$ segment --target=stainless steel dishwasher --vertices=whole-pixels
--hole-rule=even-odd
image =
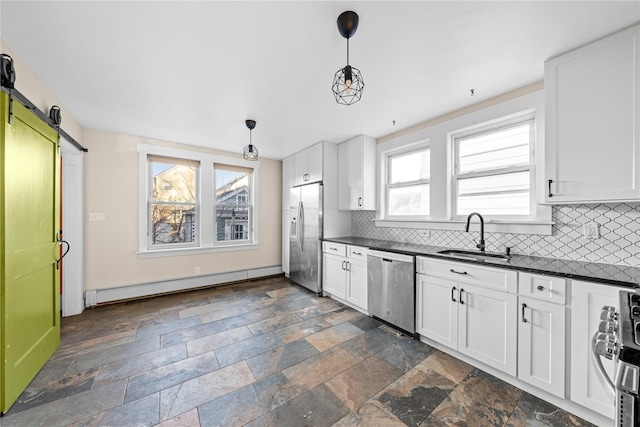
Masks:
[[[414,335],[415,333],[415,256],[373,250],[369,250],[367,260],[368,302],[368,309],[371,315]]]

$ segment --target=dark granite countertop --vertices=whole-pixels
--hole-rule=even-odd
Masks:
[[[449,248],[356,237],[337,237],[322,239],[326,241],[360,246],[380,250],[411,255],[416,255],[437,258],[452,261],[484,265],[521,271],[604,283],[621,286],[640,288],[640,268],[578,261],[546,258],[513,254],[509,260],[477,260],[457,258],[437,253]]]

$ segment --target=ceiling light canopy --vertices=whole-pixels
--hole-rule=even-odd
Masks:
[[[244,122],[250,131],[250,143],[246,146],[245,146],[243,151],[243,155],[246,160],[254,161],[258,160],[258,151],[256,147],[252,143],[252,131],[256,125],[256,121],[249,119]]]
[[[349,40],[355,33],[358,27],[359,19],[358,15],[352,11],[344,11],[338,18],[337,23],[340,34],[347,39],[347,65],[336,72],[333,81],[332,90],[337,103],[346,105],[350,105],[360,100],[364,86],[364,82],[360,70],[349,65]]]

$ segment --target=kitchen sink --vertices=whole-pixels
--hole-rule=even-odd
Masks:
[[[442,255],[446,255],[457,258],[470,259],[474,260],[487,261],[508,261],[511,256],[504,254],[489,253],[477,251],[457,250],[444,250],[437,252]]]

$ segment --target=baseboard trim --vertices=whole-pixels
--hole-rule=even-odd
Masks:
[[[209,275],[196,276],[187,278],[123,286],[119,287],[99,289],[92,289],[85,292],[85,307],[94,307],[101,304],[131,299],[147,297],[155,295],[189,290],[193,289],[258,278],[283,274],[282,266],[274,266],[228,272]]]

